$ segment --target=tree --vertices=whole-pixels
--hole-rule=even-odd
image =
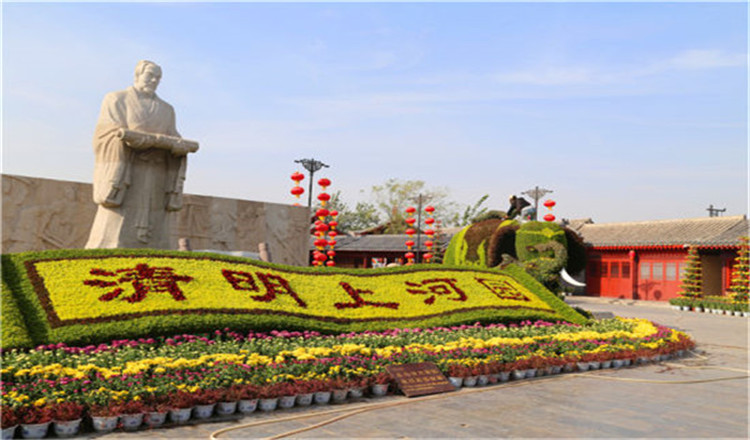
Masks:
[[[427,188],[424,181],[416,180],[410,180],[402,181],[398,179],[391,178],[381,185],[372,186],[372,193],[376,205],[386,217],[389,224],[386,233],[395,234],[404,232],[406,228],[404,209],[409,206],[417,206],[419,202],[419,196],[422,195],[422,206],[432,205],[436,208],[434,216],[436,220],[441,220],[444,224],[455,216],[455,204],[448,200],[448,191],[444,188]]]
[[[681,290],[678,295],[690,298],[698,298],[702,297],[702,271],[700,257],[697,248],[693,246],[688,249],[687,266],[681,281]]]
[[[749,260],[750,248],[749,237],[745,236],[740,238],[740,248],[736,259],[733,268],[731,281],[729,289],[732,292],[734,301],[740,303],[747,303],[750,290],[750,275]]]
[[[339,214],[336,219],[338,223],[337,229],[342,232],[356,231],[366,229],[381,224],[381,219],[376,207],[372,203],[364,202],[358,202],[353,210],[342,200],[340,191],[336,191],[326,205],[326,208],[330,210],[336,210]],[[317,205],[314,210],[320,209],[320,205]]]
[[[456,226],[467,226],[476,222],[481,218],[486,215],[488,208],[482,206],[489,197],[489,194],[485,194],[473,205],[467,205],[463,213],[460,217],[458,213],[455,214],[452,223]]]

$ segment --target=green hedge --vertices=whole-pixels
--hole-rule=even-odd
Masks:
[[[11,290],[4,280],[2,282],[2,297],[1,312],[2,322],[0,323],[2,347],[27,348],[31,348],[34,344],[29,334],[21,312],[11,292]]]
[[[3,255],[3,278],[24,316],[31,338],[35,344],[63,342],[71,344],[97,343],[115,339],[184,333],[200,333],[222,328],[231,328],[239,331],[284,329],[293,330],[312,330],[328,333],[369,330],[384,330],[389,328],[452,325],[479,322],[485,323],[543,319],[584,323],[586,319],[564,303],[521,269],[512,265],[502,271],[441,265],[418,265],[407,267],[372,269],[306,268],[271,264],[243,258],[215,254],[166,251],[116,249],[112,250],[71,250]],[[255,270],[286,274],[305,291],[306,298],[329,298],[333,293],[341,297],[341,290],[331,291],[326,285],[348,279],[376,284],[379,298],[394,298],[403,294],[403,283],[391,286],[388,275],[403,274],[418,277],[440,276],[438,272],[454,270],[476,278],[494,274],[508,276],[553,309],[553,313],[537,309],[489,307],[444,312],[438,315],[426,313],[415,318],[355,318],[312,318],[302,314],[287,314],[283,311],[247,311],[232,309],[200,309],[200,314],[175,301],[171,308],[158,315],[119,314],[111,318],[97,317],[56,322],[50,318],[49,311],[55,307],[42,303],[44,296],[39,294],[39,284],[50,280],[36,280],[36,287],[28,275],[27,263],[36,261],[53,268],[56,260],[82,261],[93,258],[103,261],[115,256],[131,258],[135,262],[148,262],[160,257],[216,262],[218,271],[225,262]],[[22,338],[3,338],[3,348],[29,346]],[[202,299],[221,302],[225,299],[216,296],[223,293],[211,289],[200,293]],[[125,303],[119,298],[106,304],[114,307]],[[402,303],[415,302],[415,295],[410,295]],[[91,289],[76,281],[82,290]],[[362,298],[366,300],[372,298],[364,292]],[[290,302],[290,295],[285,295],[283,300]],[[447,304],[448,299],[443,299],[441,304]],[[425,310],[435,310],[424,305]],[[403,309],[413,310],[411,305]],[[62,270],[57,275],[64,277]]]

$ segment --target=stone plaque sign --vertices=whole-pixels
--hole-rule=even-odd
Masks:
[[[385,368],[391,376],[397,381],[398,385],[407,397],[414,397],[424,395],[455,391],[455,388],[436,366],[436,365],[430,362],[425,362],[421,363],[396,365],[389,365]]]

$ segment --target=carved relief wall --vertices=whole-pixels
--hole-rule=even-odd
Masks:
[[[183,209],[172,215],[172,248],[177,250],[177,238],[189,238],[193,249],[258,252],[258,243],[267,242],[273,262],[294,265],[307,265],[309,214],[307,208],[261,202],[185,194]],[[91,184],[2,174],[2,253],[68,248],[84,248],[97,207],[91,199],[92,190]]]

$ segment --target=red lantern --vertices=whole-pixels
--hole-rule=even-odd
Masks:
[[[305,177],[304,174],[303,174],[299,172],[295,172],[291,175],[291,179],[298,185],[300,181],[304,180]]]
[[[335,266],[335,261],[331,260],[327,261],[326,264],[327,266],[331,267]]]
[[[325,217],[329,215],[329,211],[327,209],[323,208],[316,210],[316,216],[322,221]]]
[[[328,243],[324,238],[320,238],[314,241],[314,245],[319,249],[322,250]]]
[[[412,260],[410,259],[414,259],[415,255],[413,252],[407,252],[405,255],[406,258]]]
[[[329,212],[332,217],[336,217],[339,214],[338,211],[334,210],[333,210]]]
[[[328,243],[329,246],[334,247],[335,247],[337,243],[336,240],[329,240]]]
[[[550,222],[554,221],[557,218],[552,214],[546,214],[543,218],[545,221]]]
[[[325,253],[331,258],[335,257],[336,253],[334,250],[330,250]]]
[[[416,218],[412,217],[408,217],[410,218],[405,219],[406,223],[410,225],[411,226],[413,226],[416,221]]]
[[[300,186],[296,186],[291,189],[291,194],[298,198],[303,194],[305,190],[301,187]]]
[[[433,255],[429,253],[425,253],[423,256],[424,259],[429,262],[430,259],[433,258]]]
[[[321,193],[316,197],[323,203],[321,204],[325,204],[325,202],[329,201],[331,197],[329,194],[325,193]]]
[[[415,229],[411,228],[407,228],[409,229],[406,229],[405,233],[410,236],[415,234],[416,233]]]
[[[552,209],[556,204],[556,202],[552,200],[548,200],[544,202],[544,206],[548,208],[548,209]]]
[[[328,235],[332,238],[336,237],[338,234],[338,232],[333,230],[329,232]]]
[[[408,214],[412,214],[416,212],[416,208],[412,207],[414,206],[410,206],[406,208],[405,211]]]
[[[322,262],[326,260],[327,260],[327,256],[325,254],[321,253],[320,253],[315,256],[315,258],[316,260]]]
[[[334,229],[338,226],[338,222],[336,221],[330,221],[329,224],[329,226],[332,228],[330,229]],[[334,215],[332,214],[331,214],[332,216]]]
[[[430,248],[434,245],[434,242],[432,241],[425,241],[424,245],[429,249]]]
[[[316,231],[323,233],[328,231],[329,230],[329,226],[324,223],[320,223],[322,224],[319,224],[315,227]]]
[[[425,207],[425,212],[430,213],[430,214],[434,212],[435,210],[436,209],[432,206],[427,205],[429,206]]]
[[[412,240],[407,240],[405,243],[405,244],[410,250],[415,244],[416,243]]]
[[[432,225],[435,221],[435,219],[430,217],[430,218],[425,219],[425,224],[430,225]]]
[[[331,185],[331,181],[327,178],[321,178],[318,182],[318,184],[323,188],[324,192],[326,188]]]
[[[435,231],[431,229],[428,229],[423,232],[427,235],[430,236],[431,236],[435,234]]]

